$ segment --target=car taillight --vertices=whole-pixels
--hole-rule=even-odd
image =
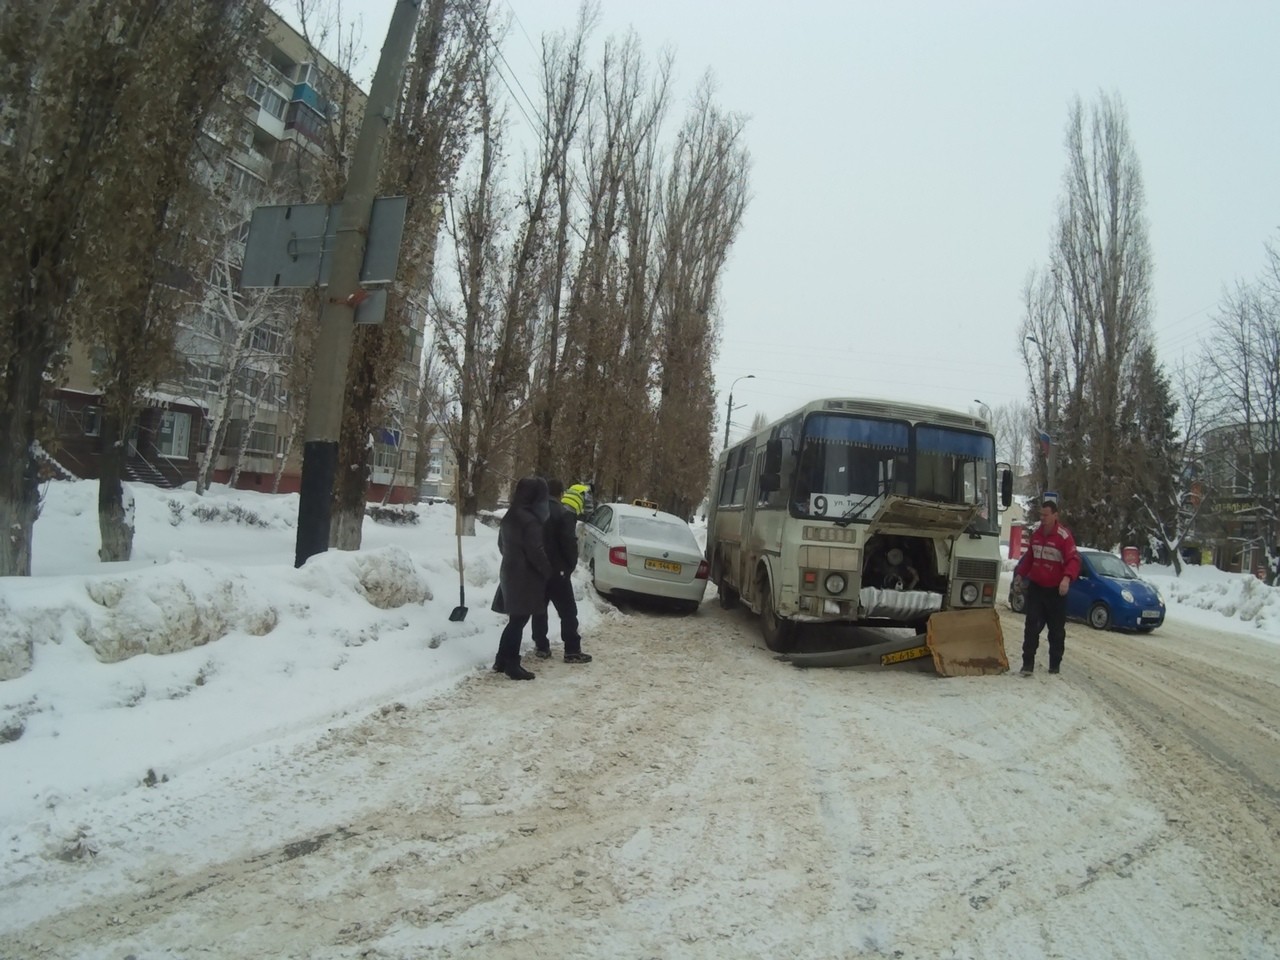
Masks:
[[[625,546],[610,547],[609,554],[609,562],[615,565],[627,566],[627,552]]]
[[[706,560],[700,560],[698,568],[696,578],[701,579],[707,579],[709,575],[709,566]]]

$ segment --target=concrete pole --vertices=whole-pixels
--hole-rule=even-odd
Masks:
[[[359,282],[387,130],[398,100],[404,68],[416,29],[420,0],[397,0],[368,98],[343,197],[328,286],[322,308],[305,426],[295,566],[301,567],[309,557],[328,549],[332,498],[347,374],[353,339],[355,309],[366,296]]]
[[[1044,385],[1046,400],[1045,429],[1050,438],[1049,446],[1046,456],[1046,490],[1056,492],[1055,479],[1056,453],[1058,445],[1058,439],[1053,421],[1052,393],[1050,380],[1051,368],[1051,360],[1046,350],[1044,361],[1045,367],[1044,375],[1046,380]]]

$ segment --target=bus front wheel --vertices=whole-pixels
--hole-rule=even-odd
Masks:
[[[773,652],[785,653],[794,651],[796,644],[797,625],[787,618],[779,617],[775,610],[768,577],[762,573],[760,579],[759,588],[762,634],[766,647]]]

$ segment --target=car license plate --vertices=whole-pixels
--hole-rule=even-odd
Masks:
[[[1142,614],[1143,618],[1158,619],[1161,613],[1157,610],[1144,610]]]
[[[680,563],[651,559],[645,559],[645,569],[650,570],[659,570],[665,572],[676,574],[680,573],[683,567]]]
[[[882,655],[880,664],[884,665],[916,659],[922,658],[930,655],[930,649],[926,646],[920,646]]]

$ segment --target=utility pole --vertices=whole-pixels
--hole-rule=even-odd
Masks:
[[[305,426],[295,565],[300,568],[309,557],[328,550],[332,499],[347,375],[353,339],[355,310],[367,296],[359,280],[387,131],[398,101],[403,72],[416,28],[420,0],[397,0],[368,98],[342,202],[327,290],[321,313]]]

